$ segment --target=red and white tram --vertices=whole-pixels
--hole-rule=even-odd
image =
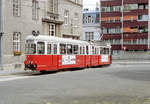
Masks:
[[[61,69],[72,68],[82,68],[86,67],[95,66],[107,65],[111,64],[111,46],[109,45],[103,45],[94,43],[90,43],[85,41],[76,40],[60,38],[56,37],[39,35],[40,36],[28,36],[26,40],[26,59],[24,63],[25,65],[25,70],[33,70],[42,72],[47,71],[56,71]]]

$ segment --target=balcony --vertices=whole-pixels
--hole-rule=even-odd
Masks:
[[[101,1],[101,5],[102,7],[113,6],[121,6],[122,4],[122,0],[115,0],[111,1]],[[124,4],[131,4],[144,3],[148,3],[148,0],[124,0]]]
[[[121,6],[122,4],[121,0],[114,0],[112,1],[101,1],[101,7],[114,6]]]
[[[139,44],[141,45],[137,44],[138,45],[123,45],[123,47],[127,48],[125,49],[130,51],[131,50],[135,50],[139,51],[148,50],[148,45],[144,44],[143,45]]]
[[[148,0],[124,0],[124,4],[131,4],[144,3],[148,3]]]
[[[148,15],[148,9],[135,9],[137,10],[124,11],[123,15],[125,16],[132,15]]]
[[[148,21],[124,21],[124,25],[123,23],[124,27],[140,27],[138,26],[143,27],[147,27],[148,25]]]
[[[57,24],[60,25],[64,23],[64,22],[59,20],[59,14],[55,13],[47,12],[47,15],[46,16],[42,18],[42,22],[51,23]]]
[[[121,34],[103,34],[103,35],[102,39],[106,40],[110,39],[108,40],[113,39],[121,39]]]
[[[124,34],[123,38],[126,39],[148,39],[148,33],[124,33]]]
[[[122,13],[120,12],[101,12],[101,17],[121,17],[122,15]]]
[[[122,25],[122,23],[118,22],[120,23],[115,22],[111,22],[109,23],[101,23],[101,27],[104,28],[102,27],[107,28],[112,28],[121,27]]]
[[[121,45],[119,44],[117,45],[110,45],[112,46],[112,50],[121,50]]]

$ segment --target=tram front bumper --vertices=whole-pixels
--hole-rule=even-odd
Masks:
[[[32,64],[25,64],[25,66],[24,70],[36,70],[37,66],[38,65]]]

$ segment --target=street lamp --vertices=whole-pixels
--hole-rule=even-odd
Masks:
[[[2,37],[4,33],[2,32],[0,32],[0,37]]]

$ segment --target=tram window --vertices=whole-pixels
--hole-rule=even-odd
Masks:
[[[89,55],[89,48],[90,47],[86,46],[86,54]]]
[[[100,51],[101,54],[104,54],[104,48],[101,48]]]
[[[97,53],[99,56],[99,52],[100,52],[98,47],[97,49]]]
[[[105,54],[106,50],[105,52],[105,47],[103,50],[103,54]]]
[[[47,47],[47,54],[52,54],[51,48],[52,49],[51,47],[53,46],[50,44],[48,44]]]
[[[92,55],[94,55],[94,45],[92,48]]]
[[[101,56],[101,48],[99,48],[99,53]]]
[[[72,54],[72,46],[73,45],[69,44],[67,46],[67,54]]]
[[[108,54],[108,50],[109,49],[105,48],[105,54]]]
[[[25,47],[26,51],[26,54],[36,54],[36,45],[34,44],[26,44],[26,49]]]
[[[107,52],[106,50],[106,54],[109,54],[109,48],[106,48]]]
[[[44,42],[38,42],[37,45],[37,50],[38,54],[44,54],[45,52],[45,46]]]
[[[54,54],[57,54],[57,44],[54,44]]]
[[[108,52],[107,48],[104,48],[104,54],[108,54]]]
[[[79,54],[79,49],[78,45],[73,45],[73,54]]]
[[[80,54],[84,53],[83,52],[83,50],[81,46],[80,48]]]
[[[85,54],[85,47],[83,47],[83,54]]]
[[[95,51],[96,55],[98,55],[98,48],[96,48]]]
[[[60,44],[60,54],[66,54],[66,44]]]

